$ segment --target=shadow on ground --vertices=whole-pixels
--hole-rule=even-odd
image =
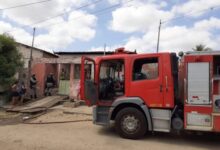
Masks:
[[[187,131],[189,132],[184,132],[180,134],[174,133],[163,133],[157,132],[151,133],[147,133],[143,138],[135,140],[135,143],[136,141],[138,145],[139,142],[148,142],[161,143],[183,147],[185,146],[189,146],[197,148],[201,148],[209,150],[219,150],[220,148],[220,133],[216,133],[198,132],[191,132]],[[115,128],[107,128],[103,127],[98,130],[98,134],[102,135],[103,136],[109,136],[115,139],[121,139],[121,138],[116,132],[114,129]],[[134,141],[134,140],[124,139],[130,141]]]

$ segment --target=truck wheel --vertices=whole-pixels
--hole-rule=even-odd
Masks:
[[[127,107],[129,108],[125,108],[118,112],[117,116],[116,114],[115,122],[116,126],[116,130],[119,134],[121,137],[131,139],[137,139],[141,137],[146,133],[147,127],[146,119],[143,113],[137,109],[132,107]]]
[[[183,129],[184,125],[183,120],[179,117],[175,117],[177,118],[173,118],[172,121],[172,125],[173,129],[179,131]]]

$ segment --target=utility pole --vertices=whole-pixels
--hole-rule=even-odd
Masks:
[[[30,56],[28,70],[28,75],[29,79],[28,77],[29,81],[31,77],[31,71],[33,56],[32,57],[33,53],[33,49],[34,45],[35,33],[36,28],[34,26],[33,31],[32,43],[30,51]]]
[[[33,31],[32,43],[31,47],[30,58],[31,62],[33,59],[33,55],[32,57],[34,43],[35,36],[35,32],[36,28],[34,26]]]
[[[104,55],[106,55],[106,44],[104,44]]]
[[[157,46],[157,54],[159,51],[159,47],[160,35],[161,25],[162,23],[160,18],[159,26],[158,33]]]

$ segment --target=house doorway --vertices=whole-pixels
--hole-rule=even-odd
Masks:
[[[58,93],[61,95],[69,95],[70,91],[70,64],[61,64],[60,70],[60,74],[59,77],[60,75],[59,82],[59,88]]]

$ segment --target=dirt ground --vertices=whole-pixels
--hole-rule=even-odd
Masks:
[[[111,129],[102,127],[101,126],[93,125],[92,121],[88,121],[84,122],[78,122],[54,124],[24,124],[20,123],[11,125],[0,125],[0,149],[9,150],[78,150],[144,150],[212,150],[220,150],[220,135],[212,134],[205,134],[201,135],[195,134],[187,134],[180,136],[172,134],[164,133],[158,133],[147,135],[142,139],[137,140],[133,140],[123,139],[118,136],[112,128]],[[59,106],[54,108],[46,114],[41,116],[36,119],[31,121],[31,123],[65,121],[82,120],[91,119],[91,108],[84,106],[76,108],[64,108]],[[79,114],[74,114],[74,112],[79,112],[87,115]],[[73,112],[69,114],[62,112]]]

